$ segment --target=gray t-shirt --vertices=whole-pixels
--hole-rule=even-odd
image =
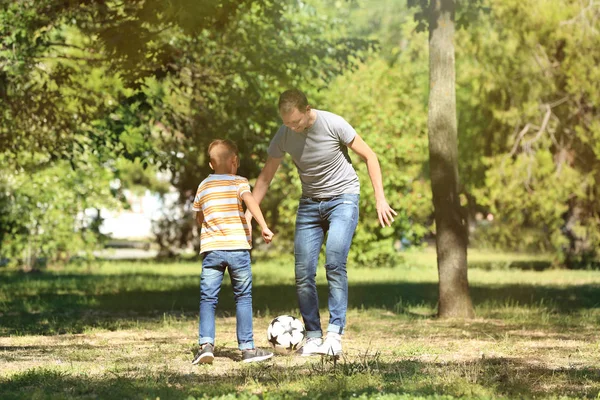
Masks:
[[[270,144],[268,151],[269,156],[276,158],[282,158],[286,152],[290,154],[297,168],[302,184],[302,195],[308,197],[324,198],[336,196],[342,194],[360,194],[360,186],[358,177],[352,165],[347,146],[357,134],[353,127],[341,117],[330,112],[315,110],[317,117],[315,123],[303,133],[297,133],[283,125],[279,129]]]

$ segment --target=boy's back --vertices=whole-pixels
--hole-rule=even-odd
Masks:
[[[204,217],[201,230],[201,253],[216,250],[241,250],[250,249],[252,241],[250,229],[247,223],[242,205],[242,195],[246,192],[250,192],[250,187],[247,179],[238,175],[226,174],[210,174],[198,187],[193,206],[193,211],[202,212]]]

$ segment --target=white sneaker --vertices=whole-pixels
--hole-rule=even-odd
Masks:
[[[303,347],[298,350],[297,353],[298,354],[302,356],[309,356],[321,354],[318,351],[323,342],[322,338],[308,338],[305,343]]]
[[[342,350],[341,337],[339,334],[332,333],[328,333],[327,337],[323,342],[321,346],[317,349],[317,354],[329,356],[338,356],[342,354]]]

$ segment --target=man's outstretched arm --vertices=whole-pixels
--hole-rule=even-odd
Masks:
[[[269,156],[262,170],[257,179],[253,189],[252,194],[254,198],[257,202],[259,204],[265,196],[269,186],[280,164],[281,164],[282,158],[275,158]],[[248,209],[245,215],[248,222],[249,226],[251,226],[252,214]]]
[[[383,188],[381,168],[375,153],[364,141],[361,137],[357,134],[353,140],[347,146],[352,150],[366,162],[369,175],[375,193],[376,203],[376,207],[379,221],[382,227],[391,226],[391,224],[394,220],[393,216],[398,214],[388,205]]]

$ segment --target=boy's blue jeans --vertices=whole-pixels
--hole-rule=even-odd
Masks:
[[[238,345],[240,350],[254,349],[253,335],[252,284],[252,278],[250,252],[246,250],[217,250],[208,252],[203,257],[200,289],[199,344],[210,343],[214,345],[215,335],[215,310],[218,302],[218,298],[225,270],[228,268],[236,305],[236,328]]]
[[[295,235],[295,267],[296,287],[299,306],[304,322],[308,338],[322,336],[317,290],[315,280],[320,250],[327,232],[325,268],[329,291],[328,304],[330,316],[327,331],[343,334],[346,322],[346,315],[348,299],[348,283],[346,267],[347,258],[354,233],[358,222],[359,212],[358,204],[359,194],[344,194],[326,200],[301,197],[297,213]]]

